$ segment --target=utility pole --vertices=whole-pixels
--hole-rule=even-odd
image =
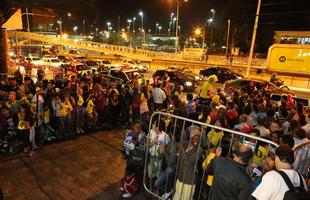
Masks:
[[[175,37],[176,35],[175,42],[175,54],[179,53],[178,52],[179,38],[179,33],[178,35],[179,31],[179,16],[180,4],[181,4],[180,0],[177,0],[177,6],[176,21],[176,32]]]
[[[120,33],[120,16],[118,16],[118,21],[117,34],[117,44],[120,45],[119,41]]]
[[[83,19],[83,34],[86,38],[86,36],[85,23],[86,23],[85,19]]]
[[[227,31],[226,46],[226,57],[228,54],[229,48],[229,44],[230,32],[230,28],[231,22],[229,18],[227,21],[228,22],[227,27]]]
[[[255,21],[254,25],[252,38],[250,50],[248,60],[248,64],[247,68],[246,77],[249,77],[251,67],[253,56],[254,49],[256,37],[257,29],[258,27],[259,13],[260,15],[261,0],[258,0],[258,2],[256,14]]]
[[[29,18],[28,9],[26,6],[26,15],[27,27],[27,31],[30,32],[30,27]]]

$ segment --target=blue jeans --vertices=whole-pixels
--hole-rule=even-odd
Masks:
[[[166,192],[164,193],[169,192],[172,190],[174,184],[175,174],[176,173],[174,169],[172,169],[169,165],[165,170],[165,171],[160,174],[155,181],[154,186],[159,189],[165,190],[165,191]],[[167,182],[167,186],[166,190],[165,189],[166,185],[166,181]]]

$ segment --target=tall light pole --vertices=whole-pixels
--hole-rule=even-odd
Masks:
[[[155,33],[157,33],[159,25],[159,23],[156,23],[156,26]]]
[[[87,20],[83,19],[83,35],[86,36],[86,32],[85,27],[86,21]]]
[[[111,22],[107,22],[108,33],[110,30]]]
[[[209,22],[210,30],[210,47],[212,47],[213,39],[213,27],[212,23],[214,22],[215,12],[215,11],[216,10],[212,9],[209,11],[211,12],[211,16],[208,21]]]
[[[230,31],[231,20],[229,18],[227,21],[227,31],[226,46],[226,56],[228,56],[229,46]]]
[[[141,10],[139,13],[139,14],[141,17],[141,32],[143,37],[143,41],[145,44],[145,37],[144,24],[144,20],[143,22],[144,18],[144,14]]]
[[[251,67],[253,54],[254,50],[255,43],[257,30],[258,27],[259,13],[260,15],[261,0],[258,0],[258,2],[256,14],[255,21],[254,25],[252,38],[250,50],[248,59],[248,63],[246,76],[248,77],[249,76]]]
[[[136,17],[133,17],[132,20],[132,47],[136,46],[135,45],[135,25]]]
[[[178,51],[179,41],[179,19],[180,9],[181,3],[186,2],[188,2],[188,0],[176,0],[177,4],[176,20],[176,28],[175,37],[176,35],[175,42],[175,53],[179,52]]]
[[[111,26],[111,22],[107,22],[107,30],[108,28],[106,35],[106,43],[108,43],[108,39],[110,36],[110,30],[113,29],[109,26]]]
[[[139,14],[141,17],[141,31],[144,27],[143,28],[144,25],[143,21],[144,17],[144,14],[141,10],[139,13]]]
[[[73,29],[75,35],[77,35],[77,33],[78,27],[76,26],[74,26]]]
[[[62,19],[60,16],[60,18],[57,22],[59,25],[59,33],[61,36],[62,32]]]
[[[175,40],[175,52],[177,55],[178,51],[178,46],[179,40],[178,36],[179,37],[178,33],[179,19],[179,13],[181,1],[179,0],[177,0],[177,6],[176,21],[176,25]]]
[[[132,21],[131,19],[127,19],[128,27],[127,25],[127,30],[129,33],[131,25]]]

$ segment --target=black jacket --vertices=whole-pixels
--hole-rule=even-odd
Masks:
[[[250,198],[251,193],[252,189],[252,185],[251,180],[247,173],[245,168],[233,160],[219,157],[217,157],[212,160],[207,168],[206,175],[214,175],[213,179],[211,200],[246,200]]]

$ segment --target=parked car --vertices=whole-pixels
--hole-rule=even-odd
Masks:
[[[188,74],[186,75],[192,76],[194,77],[196,81],[201,81],[203,80],[203,76],[201,74],[197,74],[191,71],[188,67],[176,66],[169,66],[167,70],[170,71],[178,71],[183,73],[184,74]]]
[[[269,85],[269,92],[272,94],[280,94],[278,95],[287,94],[291,94],[295,96],[295,94],[291,91],[284,88],[277,87],[277,86],[273,84],[268,81],[259,79],[255,79],[241,78],[243,79],[230,80],[225,82],[224,85],[224,92],[227,93],[228,93],[230,88],[234,88],[234,90],[240,89],[245,90],[248,85],[249,85],[250,81],[253,81],[255,85],[255,87],[259,90],[266,88],[267,85]]]
[[[97,70],[98,68],[99,70],[99,66],[96,61],[90,60],[84,60],[82,61],[84,65],[88,66],[89,68]]]
[[[68,65],[66,64],[70,64],[73,60],[66,56],[62,55],[58,55],[57,58],[62,62],[64,63],[62,64]]]
[[[84,74],[91,73],[92,71],[92,69],[84,64],[82,63],[78,64],[75,64],[74,66],[77,72],[77,73],[82,75]]]
[[[222,67],[209,67],[211,68],[204,69],[200,71],[200,74],[205,77],[207,77],[211,75],[216,75],[218,79],[218,83],[224,83],[225,81],[238,79],[243,78],[243,75],[239,74],[234,72],[230,69]]]
[[[61,67],[62,64],[63,66],[63,62],[62,62],[57,58],[46,58],[42,59],[44,60],[44,65],[52,67]]]
[[[130,82],[131,81],[135,78],[137,78],[139,83],[143,82],[142,81],[143,75],[138,72],[137,70],[129,69],[116,68],[112,68],[106,71],[101,72],[102,74],[103,75],[108,77],[112,79],[121,81],[124,83]]]
[[[149,68],[147,65],[143,64],[139,61],[130,59],[123,59],[122,62],[122,64],[127,65],[129,65],[133,67],[131,68],[138,70],[140,72],[146,72],[150,69]]]
[[[36,66],[42,66],[44,63],[44,61],[38,57],[27,57],[24,59],[28,62],[31,61],[29,62]]]
[[[198,81],[194,78],[196,77],[177,71],[159,70],[157,70],[153,75],[153,79],[154,83],[162,83],[165,74],[167,74],[169,78],[169,82],[171,85],[172,86],[176,83],[183,87],[183,90],[188,92],[193,91],[198,85]]]
[[[110,61],[106,60],[102,60],[98,59],[99,60],[95,60],[95,61],[97,64],[98,65],[101,67],[107,67],[111,65],[112,63]]]

